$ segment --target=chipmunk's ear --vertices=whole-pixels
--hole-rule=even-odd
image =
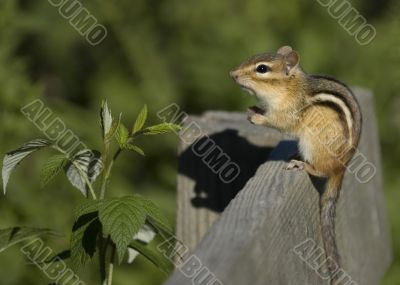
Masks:
[[[283,56],[285,61],[285,70],[287,75],[289,75],[290,71],[294,68],[298,66],[300,59],[298,52],[294,51],[290,46],[284,46],[280,48],[279,49],[277,53]]]
[[[282,47],[278,49],[277,53],[284,56],[288,55],[289,53],[293,51],[293,49],[289,46],[282,46]]]

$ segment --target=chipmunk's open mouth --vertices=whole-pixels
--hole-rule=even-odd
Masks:
[[[251,88],[245,85],[243,82],[239,82],[236,77],[234,79],[239,85],[242,89],[251,95],[257,97],[255,98],[259,99],[256,92]],[[267,112],[267,109],[262,107],[255,106],[251,106],[253,107],[248,108],[248,113],[255,113],[263,115]]]
[[[241,86],[242,90],[246,91],[248,93],[253,96],[254,96],[256,95],[253,89],[250,88],[246,86],[242,85]]]

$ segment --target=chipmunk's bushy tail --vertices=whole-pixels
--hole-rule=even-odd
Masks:
[[[337,281],[335,273],[340,267],[340,259],[336,242],[335,227],[336,206],[340,193],[344,171],[333,175],[328,178],[326,185],[325,190],[320,199],[320,213],[322,236],[325,251],[327,260],[327,266],[330,273],[331,279],[331,285],[336,285]]]

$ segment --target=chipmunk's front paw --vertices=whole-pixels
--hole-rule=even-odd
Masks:
[[[305,162],[297,160],[292,160],[283,168],[286,170],[304,170],[305,168]]]
[[[252,107],[248,109],[247,116],[248,121],[253,124],[258,125],[264,125],[266,121],[266,119],[264,115],[264,111],[261,109],[257,107]]]

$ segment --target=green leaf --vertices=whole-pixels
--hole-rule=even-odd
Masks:
[[[140,195],[133,195],[131,198],[135,200],[142,206],[146,213],[146,220],[148,224],[145,224],[133,238],[135,241],[139,241],[143,244],[149,244],[154,237],[157,232],[164,239],[169,239],[174,236],[174,234],[171,229],[168,222],[165,217],[161,212],[158,207],[151,200],[147,199]],[[132,263],[137,255],[136,251],[131,248],[128,252],[128,263]]]
[[[93,256],[95,254],[97,238],[101,232],[101,225],[98,219],[98,202],[93,200],[87,200],[76,208],[74,211],[74,219],[75,221],[72,232],[70,245],[71,251],[71,261],[74,269],[76,270],[84,266]]]
[[[147,105],[144,105],[144,106],[140,112],[135,122],[134,126],[132,130],[132,133],[135,133],[141,130],[143,127],[146,121],[148,112],[147,107]]]
[[[115,243],[118,255],[119,261],[121,263],[128,246],[134,236],[140,229],[144,225],[146,217],[146,211],[134,197],[128,196],[129,197],[115,198],[104,200],[99,207],[99,218],[103,226],[103,233],[110,236],[113,242]]]
[[[94,150],[85,149],[77,153],[67,165],[64,169],[66,173],[68,179],[74,187],[75,186],[78,190],[80,190],[85,197],[87,196],[87,185],[85,179],[85,175],[89,182],[94,182],[103,169],[103,164],[101,160],[101,155],[98,151]]]
[[[54,155],[46,162],[41,171],[40,176],[40,180],[41,188],[44,188],[51,180],[55,178],[64,167],[67,164],[68,160],[65,156],[66,155]]]
[[[133,198],[137,200],[142,206],[145,209],[147,218],[145,219],[149,225],[156,230],[156,231],[162,238],[166,240],[176,236],[175,235],[169,223],[164,214],[160,211],[159,207],[150,200],[143,197],[143,196],[135,194]]]
[[[135,195],[129,196],[129,199],[133,200],[142,207],[145,213],[148,224],[156,230],[156,232],[160,234],[163,239],[168,239],[174,236],[174,233],[168,221],[165,216],[160,210],[158,206],[150,200],[138,194],[133,194]]]
[[[102,105],[100,112],[100,119],[102,130],[103,138],[106,138],[108,135],[112,127],[113,121],[112,115],[110,110],[108,107],[107,101],[105,100],[103,100]]]
[[[126,144],[129,138],[129,132],[125,125],[121,123],[118,128],[118,129],[115,134],[116,139],[118,143],[121,148]]]
[[[97,212],[98,212],[99,208],[99,203],[100,205],[101,201],[93,200],[86,200],[77,207],[75,209],[73,213],[74,219],[76,221],[82,216],[90,213]]]
[[[181,128],[180,126],[175,124],[169,123],[160,123],[162,124],[155,125],[147,128],[143,130],[143,134],[146,135],[154,135],[163,134],[171,132],[178,132]]]
[[[114,119],[110,130],[106,136],[105,139],[106,143],[107,142],[112,139],[115,135],[118,129],[121,122],[122,113],[120,113],[118,120],[118,121]]]
[[[36,139],[28,142],[21,146],[21,147],[6,154],[3,160],[2,176],[3,182],[3,190],[6,195],[6,189],[10,176],[12,172],[21,161],[26,157],[32,153],[45,147],[49,147],[52,143],[48,140],[42,139]]]
[[[169,225],[169,223],[164,214],[160,211],[159,207],[150,200],[143,197],[143,196],[136,194],[131,197],[134,199],[143,207],[149,220],[150,224],[155,224],[159,226],[157,227],[162,227],[164,231],[173,233]]]
[[[171,267],[171,263],[163,256],[156,251],[150,248],[150,247],[143,244],[138,241],[132,241],[128,247],[138,252],[147,258],[147,259],[164,272],[168,274]]]
[[[73,270],[77,270],[82,268],[94,255],[96,250],[97,240],[98,237],[101,232],[101,225],[98,219],[97,212],[81,215],[74,224],[72,231],[71,240],[71,258]]]
[[[0,252],[1,252],[10,247],[18,243],[34,238],[45,235],[57,235],[55,232],[49,229],[38,228],[22,227],[12,227],[14,228],[0,229]]]
[[[145,154],[143,150],[139,147],[135,145],[130,144],[126,144],[122,146],[122,149],[133,151],[143,156],[145,156]]]

